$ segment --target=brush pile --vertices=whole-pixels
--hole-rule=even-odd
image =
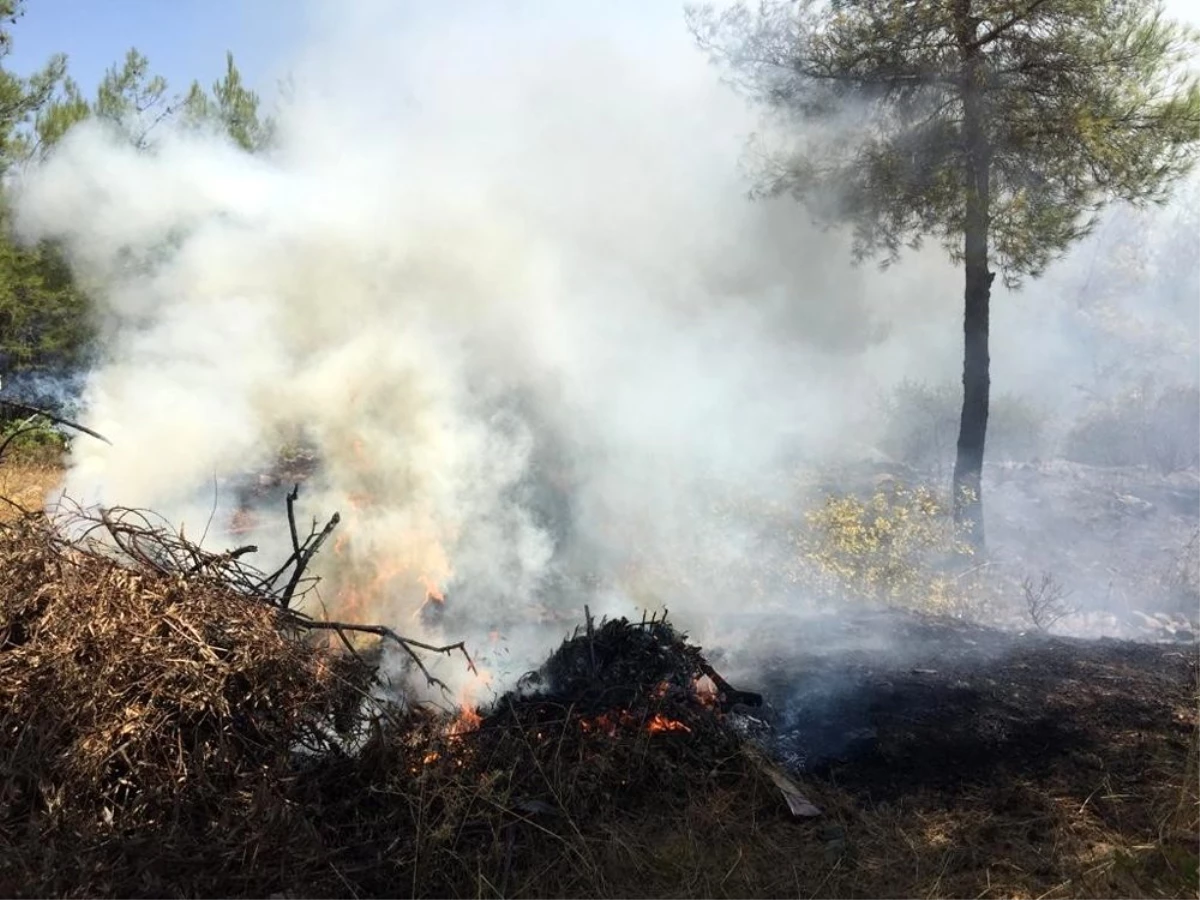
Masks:
[[[173,876],[187,882],[197,848],[288,839],[277,797],[287,789],[289,756],[301,747],[312,753],[332,753],[334,726],[354,710],[368,673],[352,659],[307,642],[273,607],[198,569],[189,577],[163,570],[164,554],[156,554],[158,572],[83,541],[71,543],[43,516],[30,516],[0,527],[0,866],[0,893],[8,896],[78,890],[97,895],[177,892],[156,877],[172,866],[182,867]],[[149,557],[153,550],[143,530],[139,546]]]
[[[304,569],[337,520],[301,540],[292,514],[293,492],[288,506],[294,553],[282,567],[265,573],[247,564],[251,546],[219,554],[203,550],[146,513],[130,510],[25,515],[0,526],[0,895],[11,896],[459,895],[474,892],[591,894],[611,852],[612,829],[638,807],[655,816],[679,815],[696,794],[763,775],[724,720],[724,708],[755,700],[726,684],[665,620],[591,622],[490,709],[451,716],[380,692],[375,670],[346,635],[364,632],[403,650],[415,675],[436,683],[420,659],[425,652],[460,653],[472,664],[463,646],[435,647],[402,637],[385,626],[318,621],[296,609],[307,584]]]
[[[500,763],[505,772],[504,793],[522,808],[591,819],[603,816],[613,803],[636,803],[642,797],[670,807],[672,798],[684,798],[707,780],[742,774],[745,760],[740,739],[725,722],[722,706],[734,701],[715,687],[707,673],[712,671],[699,651],[662,618],[636,623],[617,618],[594,629],[589,617],[587,630],[565,641],[538,671],[524,677],[516,690],[499,699],[480,721],[470,753]]]

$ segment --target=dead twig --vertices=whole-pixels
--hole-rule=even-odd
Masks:
[[[57,424],[77,430],[112,446],[112,442],[103,435],[83,425],[40,408],[10,400],[2,399],[0,404],[22,412],[27,413],[31,416],[42,416]]]
[[[302,546],[296,543],[296,535],[293,524],[292,536],[296,548],[292,557],[296,560],[292,575],[279,600],[279,605],[284,609],[288,608],[296,589],[310,561],[340,521],[340,514],[335,511],[321,532],[316,537],[309,540]]]
[[[347,635],[354,633],[375,635],[400,647],[431,685],[448,691],[447,685],[431,673],[420,652],[447,655],[461,653],[471,673],[479,673],[463,641],[439,646],[402,635],[386,625],[364,624],[316,619],[293,607],[294,600],[308,591],[300,592],[308,567],[341,519],[336,511],[320,531],[315,528],[301,541],[295,525],[295,504],[299,489],[297,484],[287,495],[287,513],[293,549],[286,562],[269,577],[243,559],[259,549],[253,544],[215,553],[190,542],[163,518],[143,510],[116,507],[87,510],[65,504],[51,538],[62,550],[112,558],[114,549],[124,565],[161,577],[189,581],[200,579],[207,585],[217,586],[277,609],[281,627],[310,631],[333,631],[352,656],[366,666]],[[291,567],[291,572],[282,590],[272,586]]]
[[[345,640],[345,632],[362,633],[375,635],[389,640],[401,647],[426,678],[429,685],[448,690],[448,686],[430,672],[414,648],[449,656],[458,651],[465,658],[469,671],[478,675],[478,670],[463,641],[459,641],[448,645],[438,646],[402,636],[387,626],[315,620],[293,611],[288,611],[288,622],[298,627],[309,630],[333,630]]]
[[[1070,594],[1050,572],[1043,572],[1037,584],[1030,575],[1022,579],[1022,588],[1028,614],[1035,627],[1044,632],[1049,630],[1057,621],[1074,612],[1074,608],[1066,602]]]

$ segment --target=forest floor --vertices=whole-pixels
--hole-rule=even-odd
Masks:
[[[1047,636],[888,609],[730,620],[724,641],[708,648],[708,659],[737,685],[762,692],[764,708],[734,710],[714,724],[612,737],[569,710],[560,721],[485,726],[458,742],[424,772],[410,767],[415,731],[375,731],[374,749],[313,767],[265,746],[254,717],[273,713],[280,683],[315,703],[330,667],[279,640],[267,610],[238,618],[236,598],[177,590],[151,573],[128,579],[97,557],[95,574],[60,584],[58,549],[33,530],[0,527],[0,675],[11,709],[41,710],[37,717],[0,715],[0,894],[7,896],[399,896],[896,897],[1196,897],[1200,830],[1200,659],[1195,641],[1140,642]],[[76,728],[110,706],[121,742],[91,741],[92,750],[120,752],[119,774],[73,782]],[[0,466],[0,493],[32,509],[59,477],[53,467]],[[733,745],[762,749],[820,811],[816,817],[793,817],[770,770]],[[133,783],[162,769],[154,816],[122,821],[123,805],[142,809]],[[147,671],[175,695],[117,703],[151,689]],[[158,723],[145,758],[136,755],[142,721]],[[243,761],[227,777],[213,746]],[[174,703],[210,710],[199,717],[172,713]],[[90,593],[98,577],[107,586],[103,609]],[[79,686],[79,701],[54,693],[58,684]],[[223,621],[237,617],[240,652]],[[94,794],[98,821],[84,821]],[[45,750],[29,750],[38,727]]]

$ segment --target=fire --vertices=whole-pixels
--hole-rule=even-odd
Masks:
[[[396,621],[395,617],[408,612],[414,620],[431,604],[444,604],[446,596],[440,585],[450,578],[451,572],[444,551],[437,542],[405,534],[397,539],[396,546],[374,547],[370,531],[363,535],[352,519],[347,525],[349,529],[334,539],[332,550],[337,562],[334,576],[339,585],[332,614],[336,618],[357,621]],[[370,506],[370,501],[355,497],[355,507]]]
[[[445,603],[445,593],[439,589],[435,580],[428,575],[423,573],[414,580],[424,588],[424,599],[414,614],[414,619],[422,613],[431,608],[443,607]]]
[[[584,718],[579,721],[580,728],[586,733],[590,733],[594,731],[601,731],[614,738],[620,725],[626,725],[634,719],[631,714],[623,710],[616,719],[610,713],[605,713],[590,719]]]
[[[447,736],[456,737],[476,730],[482,725],[482,717],[474,707],[468,706],[462,706],[457,715],[447,727],[446,732]]]
[[[351,492],[347,495],[347,499],[353,509],[360,511],[372,505],[372,495],[366,491]]]
[[[360,590],[353,586],[348,586],[339,593],[338,598],[339,615],[352,622],[362,620],[367,604]]]
[[[434,580],[428,574],[421,574],[416,578],[416,582],[424,587],[426,595],[426,600],[439,603],[444,603],[445,599],[445,595],[437,586]]]
[[[681,731],[690,733],[691,729],[685,724],[677,720],[672,720],[657,712],[647,724],[646,728],[650,733],[667,732],[677,732]]]
[[[482,690],[493,681],[493,677],[487,670],[477,669],[474,678],[461,688],[457,702],[458,712],[444,732],[449,736],[458,736],[478,729],[482,724],[482,717],[478,711],[478,697]]]
[[[604,713],[592,718],[579,719],[579,727],[586,733],[601,732],[615,738],[619,728],[636,728],[640,726],[640,720],[626,709],[610,713]],[[657,713],[644,724],[644,730],[650,733],[677,732],[691,732],[691,728],[684,723],[670,718],[660,713]]]

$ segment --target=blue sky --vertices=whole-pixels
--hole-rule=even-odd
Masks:
[[[173,92],[183,92],[194,78],[207,86],[222,74],[226,49],[232,51],[247,83],[268,97],[305,30],[305,0],[26,0],[25,14],[12,29],[13,51],[5,67],[24,74],[38,68],[54,52],[68,53],[71,73],[89,95],[106,69],[122,60],[129,47],[136,47],[150,59],[152,70],[166,78]]]
[[[57,51],[69,55],[71,74],[89,95],[107,68],[120,61],[131,46],[149,56],[153,72],[165,76],[173,92],[183,92],[194,78],[207,87],[223,73],[225,51],[231,49],[248,85],[269,99],[279,78],[287,74],[290,60],[313,28],[322,28],[310,14],[320,9],[324,14],[359,16],[407,7],[429,13],[446,0],[188,0],[26,0],[25,14],[13,28],[14,47],[5,67],[26,75]],[[646,0],[642,3],[610,4],[632,12],[631,23],[650,17],[648,8],[670,7],[671,16],[678,16],[683,0]],[[1165,0],[1168,14],[1200,26],[1200,0]],[[643,29],[633,25],[626,34],[627,39],[639,38]],[[509,2],[522,7],[522,0],[500,0],[499,9]],[[552,0],[533,0],[532,9]],[[380,18],[395,22],[392,14]]]

